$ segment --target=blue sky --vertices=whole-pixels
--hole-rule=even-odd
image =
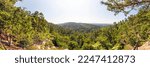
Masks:
[[[32,12],[37,11],[42,12],[47,21],[57,24],[62,23],[69,22],[73,22],[90,23],[99,23],[112,24],[113,22],[117,22],[124,19],[125,18],[124,14],[121,13],[116,16],[114,16],[114,13],[109,11],[107,11],[107,7],[104,5],[100,4],[100,1],[102,0],[24,0],[21,2],[16,3],[16,6],[23,7],[24,7],[28,10]],[[134,12],[130,13],[133,14],[133,13]]]

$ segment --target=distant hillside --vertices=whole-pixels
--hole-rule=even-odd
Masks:
[[[92,25],[94,25],[102,27],[112,25],[114,24],[102,24],[96,23],[92,23]]]
[[[84,31],[88,32],[92,30],[97,29],[104,26],[108,26],[104,24],[99,25],[101,24],[92,24],[82,23],[70,22],[66,22],[68,23],[58,24],[58,25],[65,28],[77,31],[83,32]]]

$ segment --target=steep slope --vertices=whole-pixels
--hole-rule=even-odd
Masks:
[[[141,46],[146,42],[150,40],[150,21],[149,23],[150,19],[150,10],[144,11],[141,10],[137,15],[132,15],[126,19],[121,21],[117,23],[114,23],[114,25],[106,27],[105,27],[101,29],[97,32],[94,33],[98,33],[97,40],[101,44],[103,45],[103,48],[108,49],[128,49],[132,47],[132,49],[136,49]]]
[[[54,38],[54,33],[59,35],[59,33],[57,33],[63,31],[61,30],[59,31],[60,30],[55,31],[57,27],[58,26],[54,26],[54,24],[51,24],[46,21],[42,13],[36,11],[33,13],[32,13],[29,11],[27,11],[19,7],[14,6],[17,1],[20,1],[18,0],[1,0],[0,3],[1,4],[0,9],[0,45],[1,43],[0,49],[4,49],[3,47],[7,47],[6,49],[11,50],[16,49],[34,49],[38,48],[35,46],[39,46],[43,49],[48,48],[52,48],[50,47],[54,46],[53,42],[52,42]],[[44,43],[46,39],[46,41],[48,42]],[[39,43],[38,45],[36,44]]]

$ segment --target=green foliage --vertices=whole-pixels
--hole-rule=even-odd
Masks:
[[[69,45],[68,46],[69,50],[73,50],[78,48],[78,43],[74,41],[70,41]]]
[[[82,47],[83,50],[97,50],[90,44],[84,43],[84,45]]]
[[[119,12],[123,12],[125,15],[129,13],[131,10],[136,10],[134,9],[142,10],[140,9],[145,10],[147,10],[148,9],[150,5],[150,1],[148,0],[108,0],[106,1],[102,1],[101,3],[107,6],[107,10],[115,12],[115,14],[118,14]]]
[[[34,44],[38,41],[42,41],[47,39],[51,39],[52,38],[51,35],[48,30],[49,30],[48,25],[49,24],[44,18],[42,13],[40,13],[37,11],[33,13],[30,12],[20,8],[21,7],[15,7],[14,5],[17,1],[21,1],[19,0],[0,0],[0,6],[1,4],[0,9],[0,30],[1,30],[6,34],[10,34],[15,36],[16,37],[12,39],[17,42],[15,45],[19,44],[20,47],[25,48],[28,46],[32,46]]]
[[[17,45],[21,48],[33,50],[31,49],[51,49],[51,47],[56,47],[55,49],[59,48],[60,49],[64,49],[77,50],[81,49],[86,50],[114,50],[131,49],[136,46],[140,46],[145,42],[150,39],[150,22],[149,24],[150,18],[150,9],[143,10],[139,10],[139,13],[136,15],[132,15],[125,19],[117,23],[115,21],[113,25],[111,25],[102,27],[98,27],[94,25],[86,24],[79,23],[79,24],[74,23],[70,23],[63,25],[57,25],[47,22],[44,17],[42,13],[36,11],[32,13],[23,9],[19,7],[15,7],[14,5],[18,0],[0,0],[0,29],[3,33],[12,35],[15,38],[12,38],[13,43],[15,42],[14,46],[15,45]],[[127,7],[125,6],[124,5],[127,5],[132,6],[128,4],[136,1],[122,0],[108,0],[106,3],[102,2],[108,6],[108,10],[113,11],[117,13],[123,11]],[[146,6],[145,2],[142,0],[143,4],[138,4],[138,5],[134,4],[132,4],[138,6],[141,8],[144,8],[139,6],[139,5],[141,5]],[[118,7],[118,5],[122,5],[124,6]],[[0,50],[4,48],[0,46]],[[141,3],[139,2],[137,1],[137,3]]]
[[[29,45],[29,41],[25,39],[20,41],[19,40],[19,45],[17,45],[23,48],[25,48]]]

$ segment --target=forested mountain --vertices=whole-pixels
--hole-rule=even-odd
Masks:
[[[64,28],[76,31],[85,32],[90,32],[92,30],[97,29],[104,26],[105,25],[96,25],[92,24],[82,23],[70,22],[66,22],[68,23],[58,24],[58,25]]]
[[[92,23],[90,24],[102,27],[111,25],[113,24],[104,24],[100,23],[102,24],[98,23]]]
[[[30,12],[19,7],[14,6],[14,5],[18,0],[0,0],[0,49],[5,50],[23,50],[21,49],[30,50],[52,50],[57,49],[55,50],[61,49],[61,50],[65,49],[74,50],[116,50],[131,49],[135,49],[140,46],[141,46],[146,42],[150,41],[150,10],[149,8],[145,9],[139,9],[139,13],[136,15],[132,15],[129,17],[119,22],[112,25],[101,27],[89,24],[75,23],[73,23],[61,24],[61,26],[50,23],[46,21],[42,13],[41,13],[37,11],[33,13]],[[114,11],[118,11],[121,7],[117,9],[117,7],[113,7],[113,4],[111,4],[112,1],[104,3],[110,8],[116,8],[116,10],[111,10]],[[82,32],[86,30],[88,32]],[[90,28],[95,29],[91,31],[92,30]],[[115,1],[117,0],[112,0]],[[131,3],[126,3],[129,4]],[[64,28],[67,27],[69,28]]]

